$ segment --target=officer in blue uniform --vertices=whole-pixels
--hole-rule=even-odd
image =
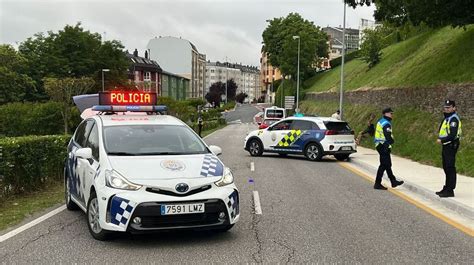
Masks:
[[[456,112],[455,102],[452,100],[446,100],[444,103],[444,118],[440,126],[437,143],[442,145],[442,163],[446,178],[445,184],[441,191],[435,193],[443,198],[446,197],[454,197],[454,190],[456,186],[456,173],[455,160],[457,151],[459,147],[462,130],[461,121]]]
[[[385,170],[391,182],[392,188],[394,188],[404,183],[404,181],[397,180],[392,171],[391,166],[392,166],[391,159],[391,148],[394,141],[392,133],[392,123],[393,111],[391,108],[387,108],[382,111],[383,117],[379,119],[376,126],[374,142],[380,157],[380,164],[378,169],[374,186],[374,189],[383,190],[388,189],[382,185],[382,178]]]

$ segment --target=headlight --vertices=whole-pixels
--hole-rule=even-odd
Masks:
[[[137,190],[141,188],[143,186],[135,184],[134,184],[129,181],[122,176],[117,172],[112,170],[106,170],[105,173],[106,182],[106,186],[117,189],[130,190]]]
[[[229,168],[225,168],[224,171],[224,173],[222,177],[219,181],[215,182],[216,185],[220,187],[228,185],[233,183],[233,176]]]

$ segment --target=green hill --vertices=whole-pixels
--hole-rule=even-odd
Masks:
[[[434,29],[398,43],[389,46],[383,49],[382,61],[371,69],[368,68],[367,63],[359,59],[355,59],[345,64],[345,90],[354,90],[360,88],[383,87],[427,87],[445,84],[464,83],[474,83],[474,25],[468,25],[466,29],[446,27],[439,29]],[[340,78],[340,66],[331,70],[317,75],[305,82],[306,92],[326,91],[338,89]]]

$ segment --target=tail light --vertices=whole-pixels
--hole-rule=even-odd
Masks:
[[[326,130],[325,133],[325,135],[335,135],[339,134],[339,132],[335,130]]]

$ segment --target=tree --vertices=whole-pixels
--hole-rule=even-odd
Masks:
[[[34,81],[25,73],[29,62],[10,45],[0,45],[0,105],[10,102],[22,101],[34,92]]]
[[[238,87],[234,80],[232,79],[228,80],[227,81],[227,100],[230,101],[235,101],[236,93]],[[224,91],[224,96],[225,94],[225,89]]]
[[[279,68],[284,75],[291,75],[292,79],[296,80],[297,70],[298,40],[293,39],[293,36],[300,36],[300,76],[305,74],[320,65],[320,61],[322,57],[327,57],[328,52],[327,35],[319,27],[315,26],[313,22],[304,19],[297,13],[291,13],[286,17],[275,18],[271,20],[266,20],[269,24],[262,34],[264,46],[263,51],[267,53],[271,64],[275,67]]]
[[[57,102],[61,104],[62,108],[61,114],[63,118],[64,124],[64,133],[68,135],[68,122],[70,115],[72,105],[73,107],[72,97],[76,95],[80,95],[91,89],[95,85],[95,81],[91,78],[87,77],[83,77],[79,78],[45,78],[43,81],[45,90],[47,94],[52,100]]]
[[[383,44],[383,39],[381,33],[377,29],[373,30],[367,28],[364,32],[364,36],[363,41],[361,47],[361,51],[362,59],[368,63],[369,68],[371,68],[377,64],[381,60]]]
[[[219,106],[221,101],[221,97],[224,93],[225,89],[225,84],[219,81],[220,82],[213,83],[209,89],[209,91],[206,95],[205,97],[208,102],[212,104],[212,103],[216,105],[214,106]]]
[[[240,93],[236,95],[235,100],[240,103],[243,103],[246,97],[247,99],[248,95],[246,93],[240,92]]]
[[[222,100],[222,96],[226,94],[226,84],[219,81],[214,83],[213,83],[209,89],[209,92],[205,95],[206,100],[210,103],[214,103],[217,107],[219,105]],[[227,100],[230,101],[234,101],[236,95],[237,85],[233,79],[228,79],[230,80],[227,80]]]
[[[115,40],[102,42],[100,34],[87,31],[82,28],[80,22],[73,26],[68,25],[56,33],[49,31],[47,35],[40,33],[36,34],[20,44],[19,50],[22,55],[29,60],[29,74],[33,79],[39,92],[44,95],[43,82],[43,78],[48,77],[59,78],[72,77],[70,78],[91,77],[97,81],[95,91],[98,91],[101,87],[101,69],[106,68],[111,70],[107,74],[107,83],[115,85],[123,82],[126,78],[126,73],[129,63],[123,51],[123,47],[121,43]]]
[[[434,1],[430,0],[402,0],[398,1],[388,0],[344,0],[347,4],[355,8],[359,5],[370,5],[375,2],[376,8],[374,14],[375,20],[387,22],[400,26],[406,23],[411,23],[416,26],[424,23],[432,27],[439,27],[449,25],[454,27],[463,26],[474,23],[474,1],[470,0],[438,0]]]

